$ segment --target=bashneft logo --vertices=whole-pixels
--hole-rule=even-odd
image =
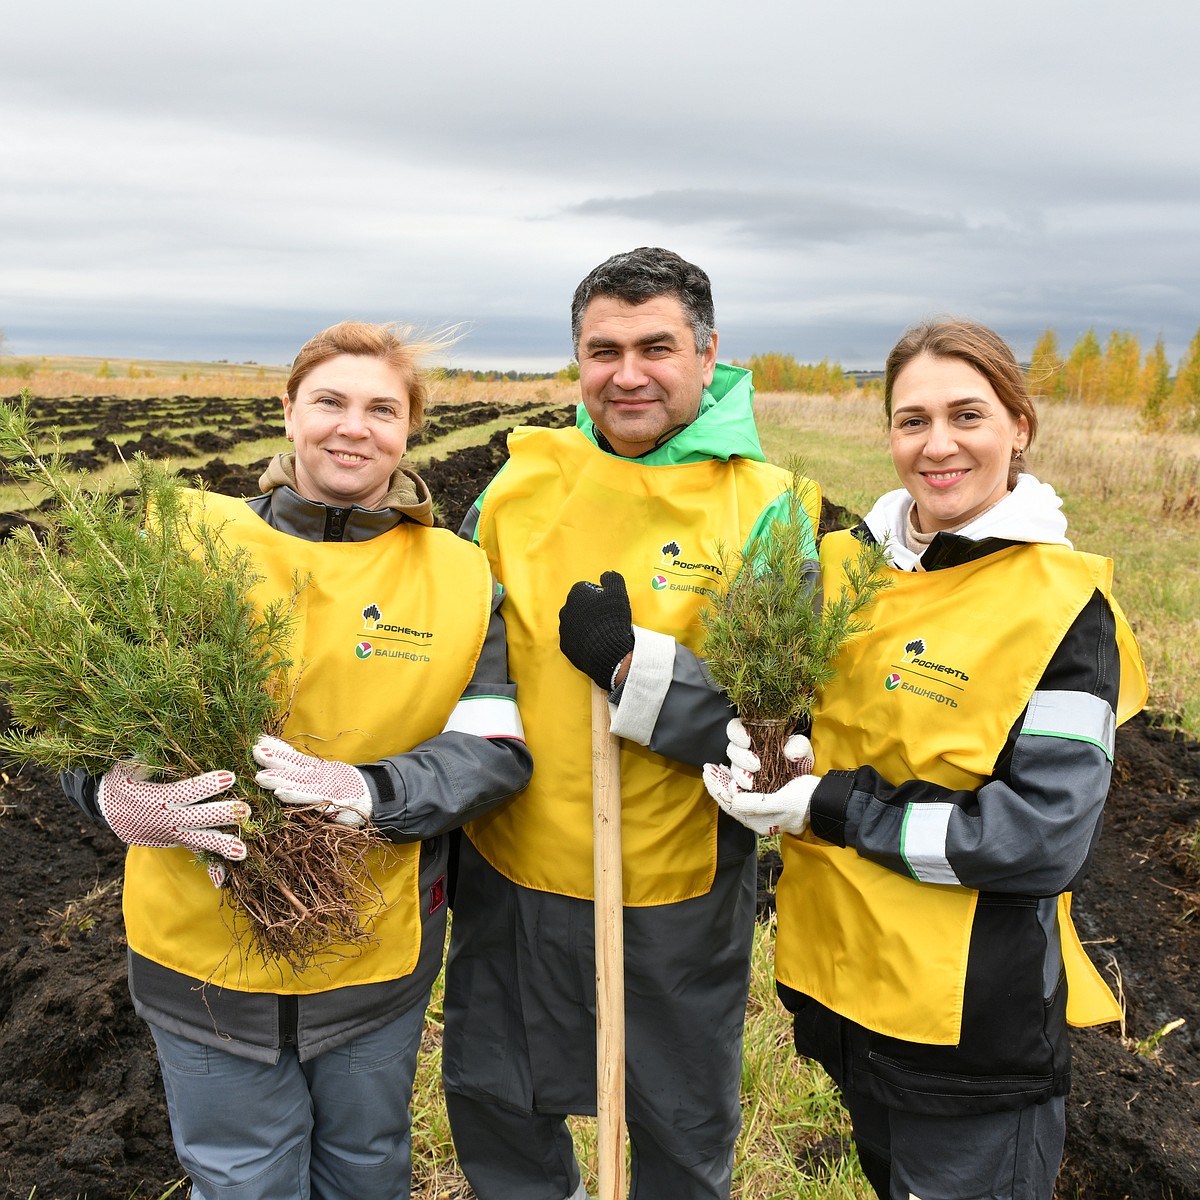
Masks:
[[[927,688],[920,687],[906,682],[901,682],[901,690],[951,708],[958,708],[957,701],[950,697],[940,692]]]
[[[356,657],[361,660],[373,658],[377,660],[388,659],[396,659],[419,663],[427,663],[431,661],[430,655],[403,649],[395,649],[385,646],[375,646],[367,641],[361,641],[355,647]]]

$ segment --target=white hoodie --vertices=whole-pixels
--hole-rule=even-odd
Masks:
[[[953,533],[976,541],[988,538],[998,538],[1012,541],[1057,544],[1073,547],[1066,535],[1067,521],[1061,511],[1062,501],[1052,486],[1041,482],[1028,473],[1021,473],[1012,491],[992,507]],[[865,519],[865,524],[878,542],[886,543],[891,564],[899,570],[910,571],[916,569],[920,555],[907,547],[905,536],[909,511],[914,501],[905,489],[898,489],[881,496]]]

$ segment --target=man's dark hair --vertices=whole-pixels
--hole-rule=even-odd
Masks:
[[[573,347],[577,358],[584,310],[596,296],[611,296],[632,306],[660,296],[674,296],[680,303],[693,332],[698,354],[709,344],[715,322],[710,280],[703,270],[670,251],[656,247],[641,247],[613,256],[592,270],[577,287],[572,301],[571,314]]]

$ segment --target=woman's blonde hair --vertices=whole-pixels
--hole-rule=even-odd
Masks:
[[[429,402],[429,386],[431,371],[421,364],[423,359],[452,345],[455,339],[454,330],[418,340],[413,337],[413,327],[346,320],[333,325],[310,338],[295,356],[285,390],[293,401],[305,377],[320,364],[339,355],[350,355],[382,359],[399,372],[407,390],[411,434],[423,424]]]

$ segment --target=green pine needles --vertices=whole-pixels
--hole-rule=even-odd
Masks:
[[[884,572],[887,562],[885,546],[862,544],[857,560],[847,564],[847,582],[838,596],[821,600],[819,572],[811,553],[814,532],[803,505],[816,488],[795,464],[781,515],[736,554],[722,552],[724,586],[701,616],[707,633],[701,653],[714,681],[721,686],[753,735],[755,749],[766,762],[791,733],[810,717],[819,692],[835,675],[834,663],[847,640],[871,627],[866,614],[879,591],[891,585]],[[791,776],[770,771],[757,781],[770,791]]]
[[[287,650],[299,580],[292,595],[260,609],[248,597],[258,578],[248,554],[197,519],[180,481],[164,467],[139,456],[129,465],[137,497],[133,513],[114,489],[92,489],[88,477],[65,466],[56,434],[44,453],[32,429],[25,396],[20,406],[0,405],[0,450],[11,476],[49,494],[44,536],[19,527],[0,546],[0,691],[12,712],[14,726],[0,737],[0,755],[58,771],[79,767],[98,777],[120,759],[134,759],[163,781],[228,768],[239,777],[228,795],[248,801],[253,815],[239,831],[249,849],[244,863],[229,863],[223,898],[233,906],[236,926],[264,956],[276,955],[301,968],[331,944],[364,941],[362,906],[379,895],[355,864],[362,857],[362,834],[322,819],[318,813],[288,809],[255,784],[251,747],[261,733],[281,734],[295,677]]]
[[[246,595],[255,578],[245,553],[227,548],[213,529],[191,524],[181,500],[181,484],[162,467],[140,457],[129,464],[143,511],[154,515],[145,526],[112,492],[91,492],[63,466],[57,446],[45,457],[39,454],[25,412],[0,408],[0,449],[15,477],[47,488],[57,504],[47,515],[44,544],[29,528],[18,528],[0,547],[0,684],[20,730],[0,736],[0,752],[59,771],[79,766],[98,776],[120,759],[133,758],[166,780],[251,761],[249,750],[260,731],[279,732],[286,706],[280,689],[289,663],[283,656],[289,613],[282,603],[257,614]]]

